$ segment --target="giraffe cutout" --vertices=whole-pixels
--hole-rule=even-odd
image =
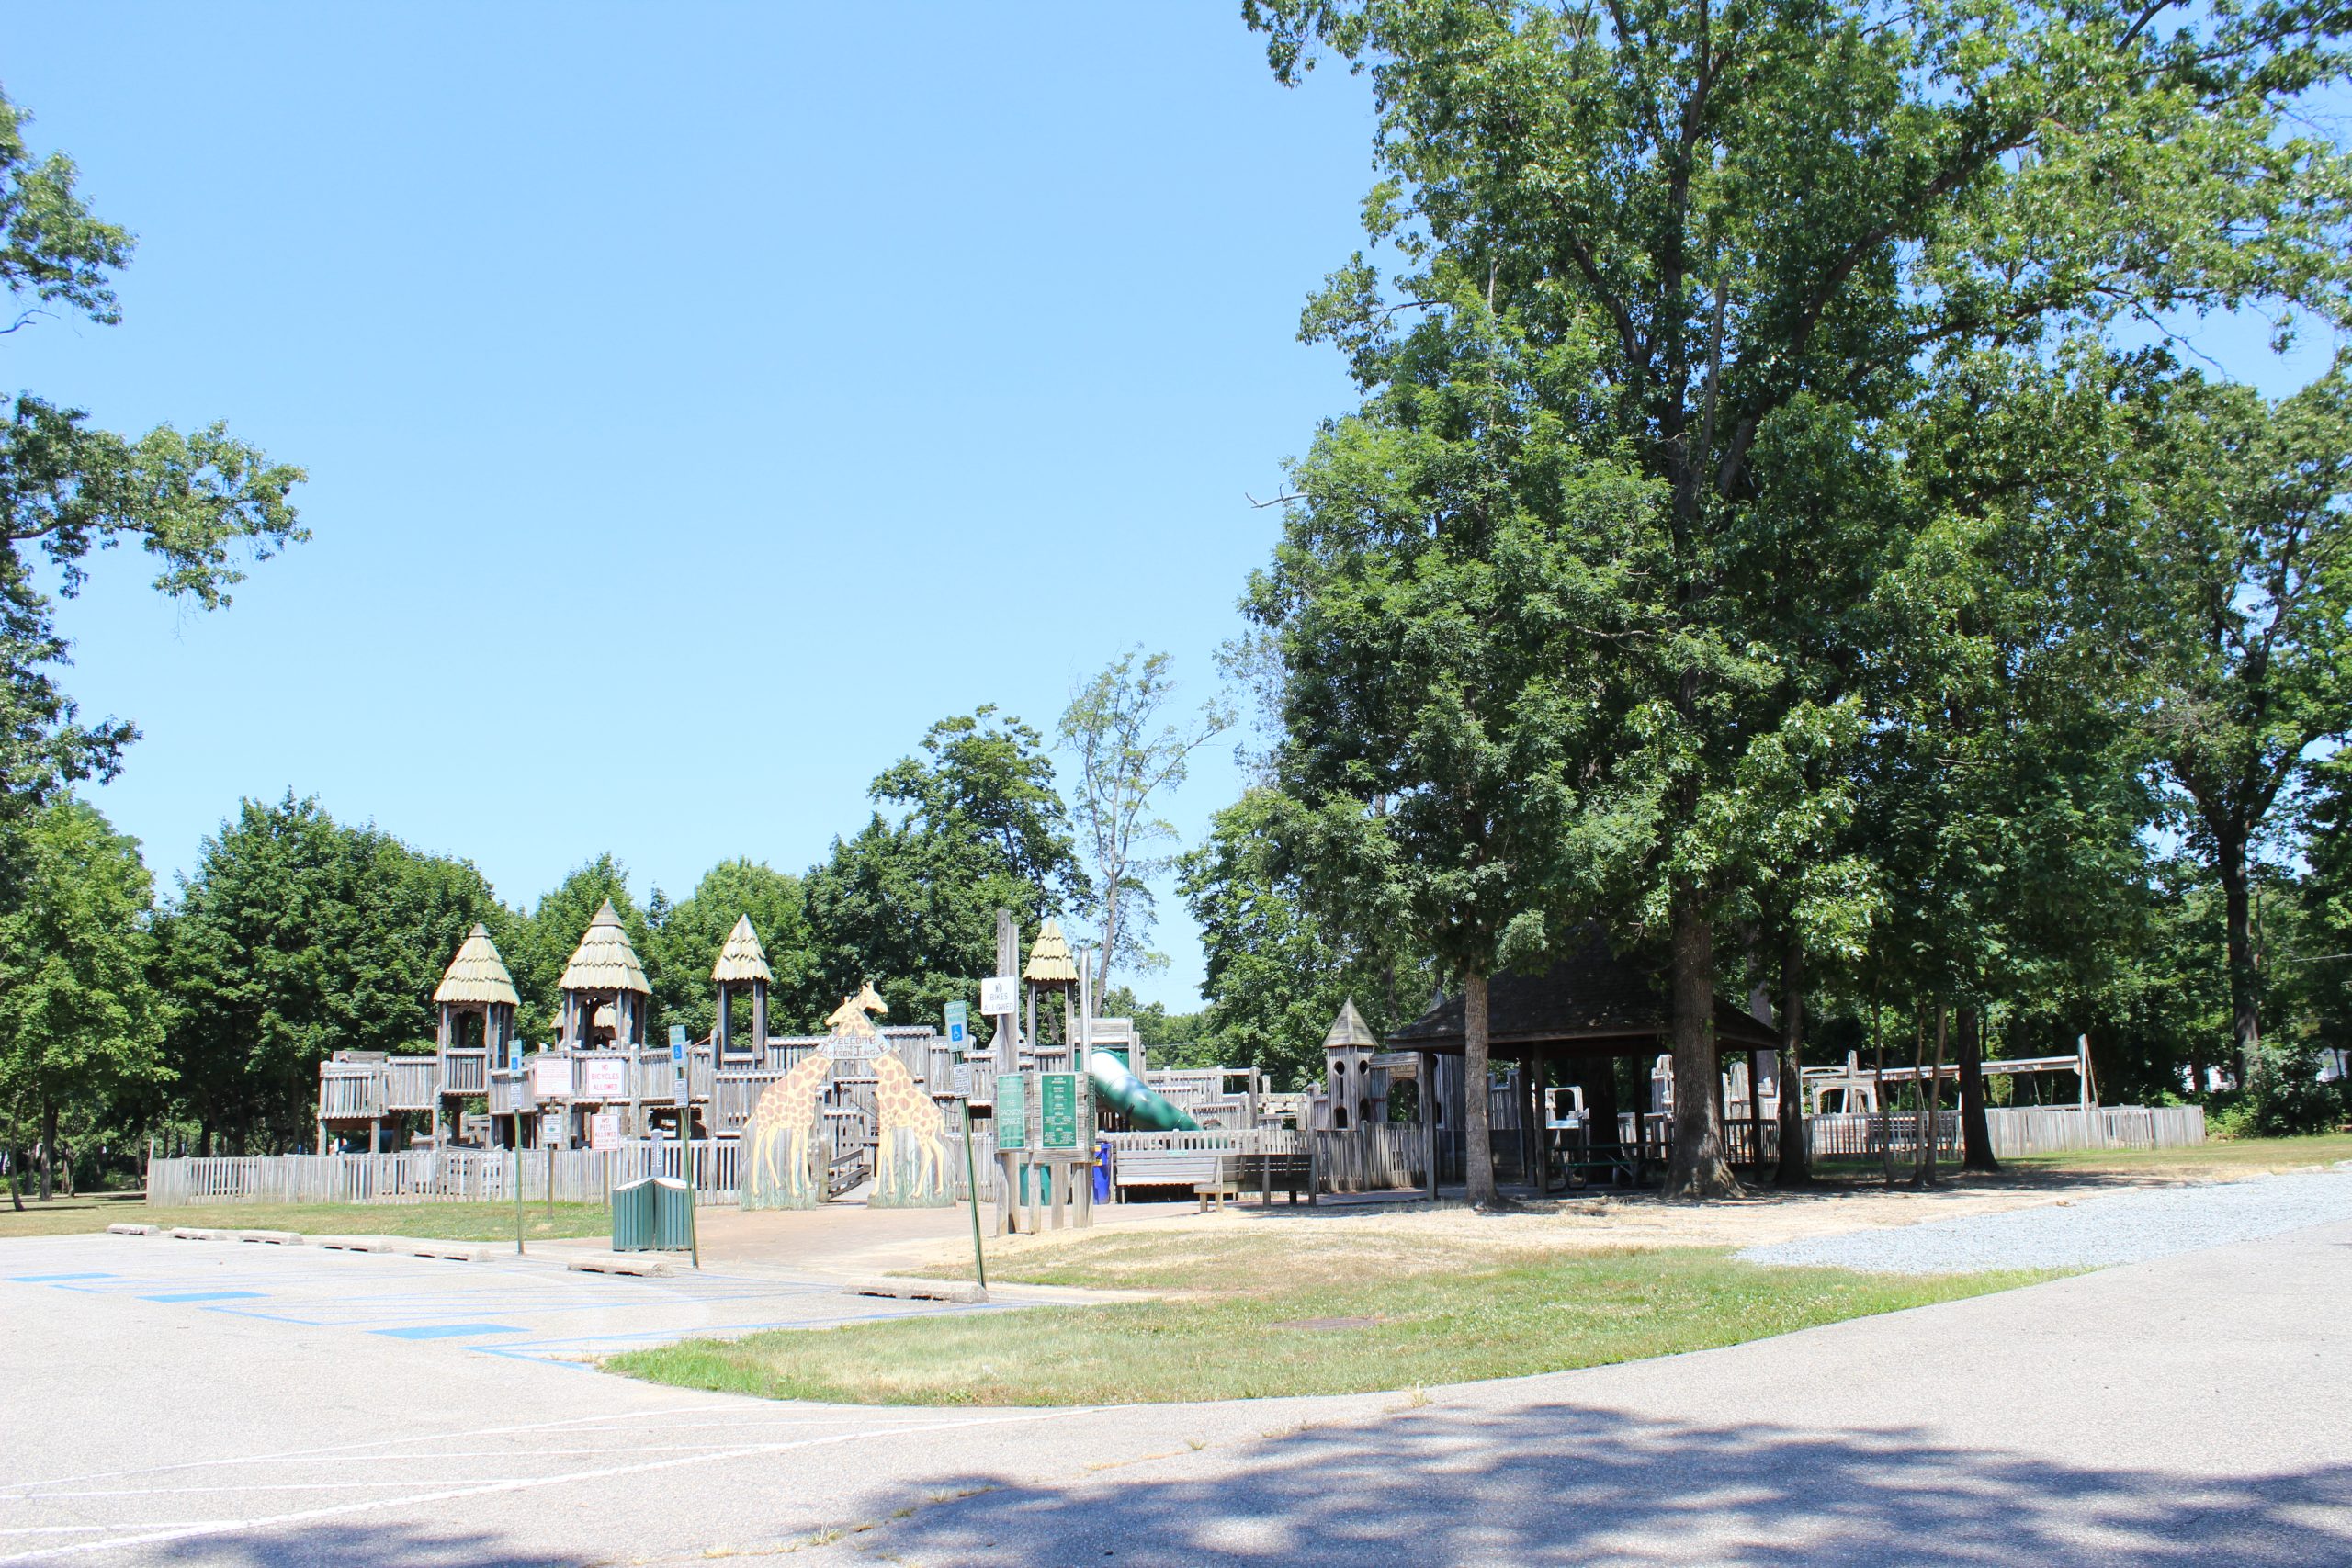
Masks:
[[[763,1093],[745,1129],[746,1163],[740,1183],[741,1207],[812,1207],[825,1199],[823,1162],[817,1135],[817,1102],[829,1080],[833,1063],[820,1052],[813,1051]]]
[[[876,1186],[871,1201],[879,1206],[937,1206],[953,1202],[946,1180],[948,1167],[943,1137],[944,1121],[937,1104],[896,1055],[886,1052],[875,1059],[877,1119]],[[907,1134],[905,1164],[901,1164],[896,1134]]]

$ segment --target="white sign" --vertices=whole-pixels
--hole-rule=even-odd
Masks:
[[[622,1114],[617,1109],[597,1111],[591,1119],[591,1145],[593,1149],[605,1150],[619,1146],[622,1142]]]
[[[590,1058],[582,1061],[583,1099],[598,1101],[611,1101],[628,1099],[626,1064],[618,1059],[604,1060]]]
[[[954,1094],[967,1099],[970,1098],[972,1089],[972,1066],[967,1063],[956,1063],[952,1068]]]
[[[571,1074],[569,1062],[559,1056],[544,1055],[535,1057],[530,1061],[532,1087],[536,1096],[545,1099],[559,1099],[570,1096]]]
[[[988,976],[980,980],[981,997],[981,1013],[989,1016],[1008,1016],[1015,1014],[1018,1009],[1017,982],[1012,976]]]
[[[852,1061],[867,1060],[879,1056],[883,1048],[883,1038],[877,1033],[828,1035],[822,1048],[828,1057],[836,1061]]]

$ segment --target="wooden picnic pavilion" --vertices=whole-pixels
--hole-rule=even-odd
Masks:
[[[1488,981],[1489,1059],[1518,1064],[1516,1117],[1520,1170],[1532,1184],[1544,1162],[1545,1084],[1551,1081],[1582,1089],[1592,1160],[1640,1168],[1662,1156],[1660,1107],[1622,1101],[1649,1077],[1649,1063],[1670,1050],[1670,1010],[1663,967],[1619,955],[1600,932],[1593,931],[1577,947],[1538,973],[1497,975]],[[1420,1084],[1437,1081],[1436,1058],[1464,1055],[1464,999],[1460,995],[1441,998],[1419,1017],[1387,1035],[1386,1051],[1419,1055]],[[1770,1026],[1718,997],[1713,1029],[1720,1084],[1724,1053],[1777,1051],[1778,1038]],[[1422,1114],[1432,1196],[1441,1167],[1440,1125],[1449,1112]],[[1622,1111],[1633,1111],[1634,1135],[1630,1141],[1619,1130]],[[1642,1065],[1637,1074],[1621,1075],[1618,1063],[1631,1059]],[[1458,1148],[1459,1123],[1444,1138]],[[1749,1084],[1758,1080],[1752,1057]]]

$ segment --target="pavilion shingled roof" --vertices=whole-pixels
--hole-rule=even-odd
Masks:
[[[628,992],[650,996],[648,978],[609,897],[599,908],[558,984],[560,990],[579,992]]]
[[[1042,923],[1023,972],[1023,977],[1028,982],[1043,985],[1075,984],[1079,976],[1067,941],[1056,921],[1048,918]]]
[[[773,980],[773,976],[759,939],[747,915],[741,915],[726,940],[712,974],[713,981],[722,983]]]
[[[460,946],[432,997],[436,1003],[486,1003],[519,1006],[519,998],[510,974],[483,924],[477,923]]]
[[[1630,1055],[1667,1049],[1669,1012],[1663,976],[1656,966],[1619,956],[1597,931],[1540,974],[1497,974],[1488,984],[1489,1044],[1498,1057],[1518,1055],[1515,1046],[1543,1046]],[[1422,1016],[1388,1035],[1388,1049],[1458,1053],[1464,1049],[1464,1000],[1459,995],[1439,998]],[[1714,1023],[1718,1049],[1770,1049],[1778,1045],[1777,1034],[1748,1013],[1718,998]]]

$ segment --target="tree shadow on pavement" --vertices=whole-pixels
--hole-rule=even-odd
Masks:
[[[1901,1429],[1833,1436],[1751,1424],[1725,1427],[1668,1424],[1555,1404],[1505,1415],[1429,1408],[1367,1427],[1312,1429],[1255,1446],[1149,1461],[1150,1476],[1109,1472],[1058,1488],[994,1482],[983,1474],[934,1479],[908,1499],[911,1515],[844,1539],[839,1556],[979,1568],[1260,1561],[1287,1568],[1393,1563],[1737,1563],[1776,1568],[1833,1564],[1936,1568],[2023,1563],[2231,1564],[2233,1568],[2339,1568],[2352,1561],[2352,1465],[2220,1481],[2141,1471],[2060,1465],[2021,1455],[1932,1446]],[[921,1497],[942,1488],[988,1488],[961,1501],[923,1508]]]
[[[199,1536],[150,1547],[151,1560],[200,1564],[249,1565],[253,1568],[580,1568],[605,1560],[605,1554],[593,1551],[552,1553],[519,1551],[490,1532],[435,1530],[393,1521],[368,1521],[278,1527],[265,1531]]]

